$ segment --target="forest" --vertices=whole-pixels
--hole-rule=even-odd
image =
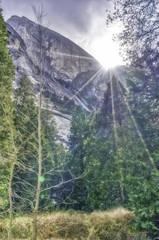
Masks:
[[[39,61],[39,98],[36,99],[34,88],[29,78],[25,76],[20,80],[18,89],[13,87],[13,83],[15,76],[15,69],[8,48],[9,35],[3,17],[1,8],[0,15],[0,239],[16,239],[115,239],[119,240],[134,239],[158,239],[159,235],[159,101],[158,42],[158,20],[154,21],[154,16],[157,16],[157,1],[134,0],[131,4],[128,0],[114,0],[114,11],[107,12],[107,25],[119,19],[123,22],[124,30],[117,36],[123,50],[123,55],[129,63],[129,72],[125,77],[128,89],[122,84],[113,70],[109,70],[110,78],[102,105],[98,110],[90,114],[79,106],[73,107],[69,143],[67,148],[55,140],[57,132],[54,117],[50,111],[42,106],[42,92],[43,84],[42,57]],[[115,220],[110,219],[109,211],[113,212],[113,216]],[[56,213],[56,220],[48,220]],[[39,51],[42,56],[42,48],[39,44]],[[72,221],[76,224],[68,225]],[[49,232],[44,235],[45,229]],[[59,231],[59,235],[53,235]],[[143,16],[140,11],[144,11]],[[26,219],[31,216],[31,220]]]

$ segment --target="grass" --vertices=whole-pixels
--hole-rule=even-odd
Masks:
[[[74,211],[62,212],[56,212],[49,214],[40,214],[38,220],[38,239],[41,240],[47,239],[56,240],[113,240],[147,240],[143,232],[139,234],[132,231],[132,225],[135,220],[134,214],[122,208],[118,208],[110,211],[100,212],[94,212],[90,214],[83,213],[79,213]],[[21,217],[16,217],[12,228],[13,236],[13,240],[20,240],[24,239],[27,240],[31,239],[32,231],[32,220],[31,216],[25,216]],[[8,220],[6,219],[0,221],[0,239],[5,240],[7,239],[8,225]]]

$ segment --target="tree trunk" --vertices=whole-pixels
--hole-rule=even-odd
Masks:
[[[12,185],[14,170],[16,158],[16,149],[14,139],[13,130],[11,125],[11,138],[13,149],[13,156],[10,158],[12,158],[11,161],[10,176],[9,183],[9,206],[10,204],[9,213],[9,223],[8,236],[8,240],[12,240],[12,228],[13,212],[13,206],[12,193],[13,193],[12,189]]]
[[[38,230],[37,221],[39,205],[40,192],[41,188],[41,184],[40,180],[42,172],[42,152],[41,135],[41,116],[42,98],[42,32],[41,25],[39,25],[39,34],[40,42],[39,40],[40,46],[40,88],[39,103],[38,120],[38,169],[39,167],[38,174],[38,181],[37,185],[36,200],[35,206],[33,214],[33,240],[37,240]]]

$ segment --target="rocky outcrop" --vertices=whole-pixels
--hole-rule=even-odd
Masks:
[[[103,101],[104,92],[106,91],[110,77],[109,72],[105,71],[95,59],[80,47],[68,39],[61,35],[45,27],[40,26],[25,17],[12,16],[7,22],[8,29],[11,34],[9,47],[15,67],[16,74],[15,87],[18,87],[18,83],[23,76],[27,75],[33,83],[35,91],[38,96],[39,84],[39,78],[40,52],[39,47],[42,46],[43,55],[42,57],[43,79],[43,107],[46,107],[54,113],[54,117],[57,124],[58,136],[60,141],[67,143],[69,132],[71,116],[71,112],[75,105],[79,105],[87,111],[91,112],[98,109],[101,105]],[[124,84],[124,79],[122,79],[123,71],[127,70],[124,68],[117,68],[116,71],[120,75]],[[41,36],[41,45],[39,42]]]

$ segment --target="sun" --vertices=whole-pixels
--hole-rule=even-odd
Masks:
[[[109,34],[105,34],[103,37],[99,37],[94,40],[92,44],[92,51],[95,58],[100,62],[102,66],[106,69],[112,68],[118,65],[123,65],[124,63],[121,56],[119,54],[119,44],[113,41],[112,39],[112,35],[110,32]]]

